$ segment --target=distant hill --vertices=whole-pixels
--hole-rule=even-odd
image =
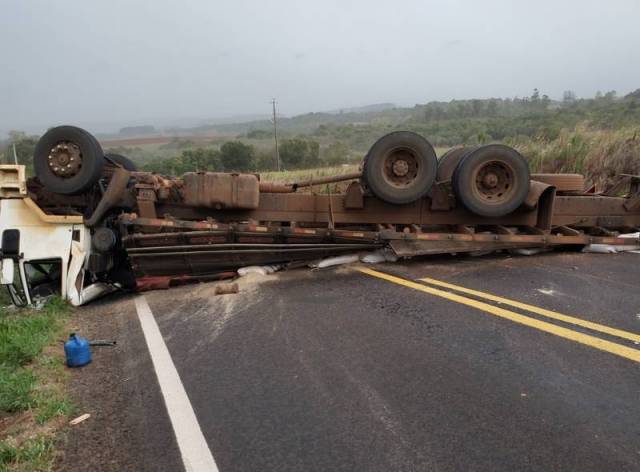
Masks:
[[[325,112],[330,114],[353,113],[361,113],[378,112],[382,111],[396,108],[396,105],[392,103],[382,103],[380,104],[375,104],[358,107],[344,108],[336,110],[332,110]]]
[[[322,125],[333,124],[337,125],[366,124],[377,122],[394,123],[410,117],[412,108],[397,108],[393,103],[382,103],[358,107],[354,107],[321,112],[312,112],[291,117],[278,116],[278,129],[289,134],[309,134],[314,132]],[[180,132],[186,134],[245,134],[250,131],[271,129],[273,125],[270,116],[262,119],[223,123],[219,121],[191,128],[181,128]]]
[[[134,126],[124,127],[119,130],[119,135],[123,137],[130,137],[139,136],[152,135],[158,133],[154,126],[148,125],[143,125],[141,126]]]
[[[278,116],[278,132],[282,139],[303,136],[318,140],[322,143],[343,142],[359,152],[367,149],[380,136],[391,131],[401,129],[414,131],[426,135],[434,145],[444,147],[459,144],[473,144],[525,137],[532,138],[556,139],[562,129],[573,129],[579,124],[585,124],[596,129],[607,129],[637,126],[640,121],[640,92],[636,91],[620,97],[613,91],[598,94],[593,98],[577,98],[573,92],[567,91],[561,100],[554,100],[536,89],[529,97],[470,99],[445,101],[433,101],[408,107],[399,107],[391,103],[383,103],[319,112],[312,112],[289,117]],[[269,116],[245,116],[206,120],[191,125],[156,127],[163,138],[188,138],[194,141],[228,139],[264,140],[272,134],[273,124]]]

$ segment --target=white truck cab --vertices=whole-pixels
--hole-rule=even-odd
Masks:
[[[58,295],[77,306],[88,302],[117,288],[112,285],[92,280],[91,274],[87,270],[88,257],[91,251],[91,231],[84,225],[82,216],[56,215],[48,215],[27,195],[26,184],[25,165],[0,165],[0,215],[1,261],[2,265],[0,284],[6,286],[14,304],[18,306],[30,305],[42,298],[52,295]]]

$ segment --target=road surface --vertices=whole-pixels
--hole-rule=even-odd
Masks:
[[[159,377],[171,378],[171,369],[153,357],[141,325],[134,295],[104,301],[81,312],[78,324],[92,338],[118,338],[118,347],[94,350],[94,363],[74,375],[76,399],[93,417],[70,432],[63,466],[68,471],[83,457],[99,470],[184,470],[185,443],[198,450],[197,433],[220,471],[387,471],[640,470],[640,254],[613,255],[554,253],[531,257],[439,257],[394,264],[344,267],[318,271],[300,270],[240,282],[240,294],[214,296],[212,283],[145,293],[144,297],[199,429],[186,440],[174,422],[188,422],[188,414],[160,388]]]

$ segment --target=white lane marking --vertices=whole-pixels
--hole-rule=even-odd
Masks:
[[[188,397],[161,333],[145,297],[141,295],[135,298],[136,309],[151,357],[168,413],[181,454],[184,466],[187,472],[217,472],[218,468],[201,430],[200,426]]]

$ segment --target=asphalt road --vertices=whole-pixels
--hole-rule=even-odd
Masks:
[[[528,257],[445,257],[368,267],[408,284],[363,273],[352,267],[318,271],[298,270],[258,279],[242,280],[239,294],[214,296],[212,283],[145,293],[214,460],[221,471],[385,471],[640,470],[640,342],[579,325],[581,320],[630,333],[640,333],[640,254],[594,255],[557,253]],[[98,420],[74,431],[68,442],[67,464],[81,456],[87,438],[99,438],[106,421],[111,440],[94,456],[110,459],[93,465],[102,470],[181,470],[182,460],[137,319],[132,297],[109,300],[86,310],[89,334],[97,337],[109,330],[119,337],[117,352],[96,351],[94,363],[81,375],[86,381],[77,393]],[[484,298],[482,294],[496,295],[576,318],[577,324]],[[474,295],[419,280],[423,277],[482,292]],[[106,384],[112,395],[91,404],[92,390],[104,392]],[[432,294],[411,286],[431,286]],[[110,365],[108,377],[100,367]],[[465,299],[450,299],[451,292]]]

